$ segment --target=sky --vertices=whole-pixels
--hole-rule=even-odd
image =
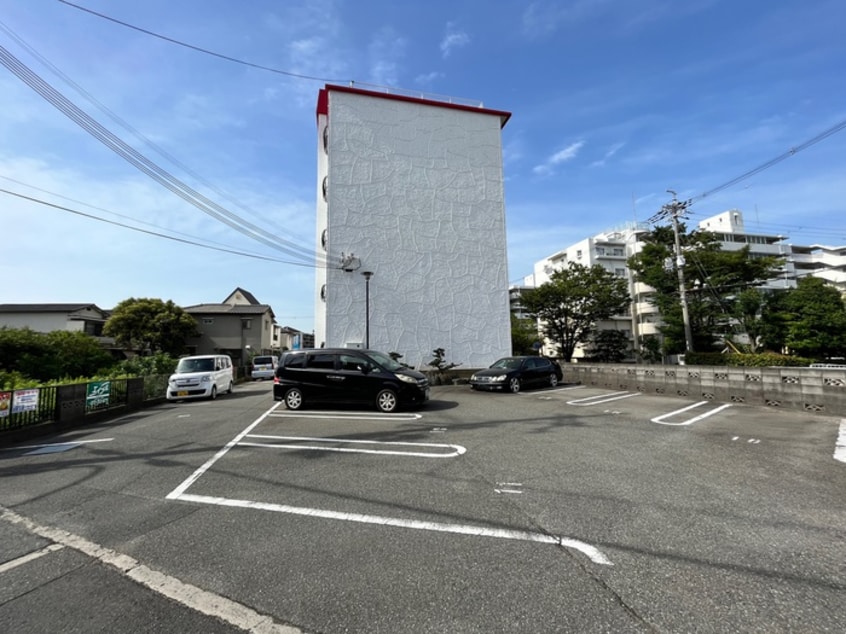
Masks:
[[[0,0],[0,280],[0,303],[92,303],[106,310],[131,297],[170,300],[181,306],[221,302],[238,286],[272,307],[279,325],[313,331],[317,141],[315,108],[318,92],[326,83],[380,86],[477,102],[513,114],[502,132],[509,280],[516,285],[532,272],[534,263],[582,239],[634,221],[646,222],[671,200],[670,189],[690,204],[688,225],[730,209],[742,210],[748,232],[785,235],[790,244],[846,245],[846,4],[839,0],[434,0],[419,2],[388,0],[168,0],[122,1]],[[208,199],[198,205],[186,188]]]

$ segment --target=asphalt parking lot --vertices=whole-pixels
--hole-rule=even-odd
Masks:
[[[0,451],[3,550],[0,559],[0,627],[6,631],[122,631],[449,632],[846,631],[846,464],[842,449],[846,422],[840,418],[572,386],[510,394],[475,393],[466,386],[435,387],[429,404],[421,410],[387,415],[367,410],[320,409],[291,412],[272,400],[269,383],[252,383],[217,401],[160,405],[120,420]]]

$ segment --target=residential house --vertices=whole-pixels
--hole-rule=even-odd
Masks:
[[[218,353],[230,355],[236,365],[246,365],[254,354],[271,354],[275,349],[273,339],[275,323],[275,316],[270,305],[262,304],[249,292],[239,287],[219,304],[201,304],[183,307],[184,311],[196,319],[200,336],[187,340],[186,344],[190,354],[211,354]]]
[[[0,327],[17,328],[28,328],[34,331],[42,333],[57,331],[83,332],[94,337],[102,337],[103,327],[109,315],[108,311],[99,308],[96,304],[88,303],[48,303],[46,304],[0,304]]]

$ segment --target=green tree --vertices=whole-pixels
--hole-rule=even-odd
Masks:
[[[785,300],[785,306],[789,314],[785,344],[794,353],[803,356],[822,359],[831,356],[841,356],[846,354],[846,310],[843,299],[838,290],[820,278],[806,277],[799,280],[796,288],[788,291]]]
[[[607,363],[618,363],[622,361],[626,358],[628,350],[628,334],[622,331],[605,329],[595,331],[589,336],[588,344],[585,350],[585,360]]]
[[[114,363],[113,357],[101,347],[96,339],[82,332],[56,331],[45,333],[38,333],[28,328],[17,329],[1,328],[0,333],[0,371],[19,373],[28,378],[43,382],[70,377],[86,377],[93,376],[111,367]]]
[[[754,327],[759,315],[750,315],[749,295],[743,291],[759,287],[768,280],[777,276],[782,262],[778,257],[751,258],[748,246],[732,251],[723,250],[714,233],[698,230],[688,234],[682,223],[680,230],[687,303],[694,351],[713,351],[718,342],[722,342],[740,327],[755,340]],[[659,309],[663,323],[660,330],[664,338],[663,351],[667,355],[684,352],[686,346],[682,308],[680,302],[673,230],[668,226],[658,227],[643,237],[644,245],[640,252],[629,259],[628,263],[637,281],[652,287],[654,291],[646,299]]]
[[[198,335],[196,321],[170,300],[166,301],[148,298],[129,298],[119,303],[114,309],[103,330],[104,335],[114,337],[118,344],[130,349],[142,352],[162,352],[175,356],[184,352],[186,339]]]
[[[539,340],[539,336],[536,321],[532,319],[521,319],[512,313],[511,316],[511,332],[512,354],[517,355],[527,355],[536,354],[534,346]]]
[[[623,312],[630,302],[626,279],[615,276],[600,265],[587,266],[571,262],[567,268],[553,272],[550,281],[536,288],[525,291],[521,299],[526,312],[541,320],[542,333],[558,347],[561,358],[569,362],[578,343],[587,341],[597,322]]]

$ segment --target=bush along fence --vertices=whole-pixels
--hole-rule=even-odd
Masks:
[[[565,382],[618,390],[626,390],[670,396],[797,410],[841,417],[846,411],[846,369],[836,369],[797,367],[745,367],[677,365],[669,366],[642,365],[578,364],[562,364]]]
[[[38,433],[47,433],[140,408],[152,401],[161,401],[166,390],[167,376],[148,376],[137,378],[126,378],[13,390],[0,390],[0,442],[11,441]]]

